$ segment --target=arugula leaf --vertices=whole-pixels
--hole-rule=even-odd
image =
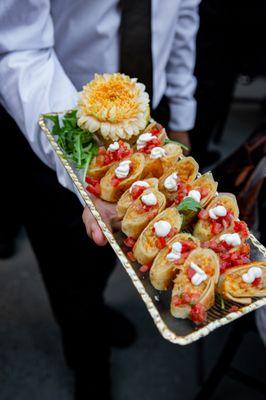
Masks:
[[[179,205],[177,207],[178,211],[193,211],[197,212],[198,211],[202,208],[199,202],[196,202],[193,198],[189,197],[187,197],[182,201],[181,201]]]
[[[60,130],[59,119],[58,115],[47,114],[43,116],[45,117],[45,118],[50,120],[52,121],[54,125],[53,128],[53,132],[57,132],[57,135]]]
[[[171,143],[175,143],[177,144],[181,147],[188,151],[190,151],[190,148],[182,143],[178,141],[169,139],[165,139],[164,145],[165,144]]]
[[[60,125],[58,115],[48,114],[45,115],[45,118],[51,120],[53,124],[52,134],[57,136],[57,141],[59,145],[64,151],[68,157],[75,165],[79,169],[87,168],[92,160],[94,156],[98,154],[98,145],[93,137],[93,133],[85,131],[80,128],[77,123],[77,110],[72,110],[74,111],[67,112],[63,117]]]
[[[225,309],[225,305],[224,300],[222,296],[223,295],[217,294],[218,298],[218,299],[220,302],[221,309],[224,310]]]

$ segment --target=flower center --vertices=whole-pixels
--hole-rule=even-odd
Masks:
[[[86,115],[90,115],[102,122],[107,122],[118,123],[126,119],[135,118],[140,111],[138,99],[137,98],[139,94],[134,82],[120,77],[122,76],[113,76],[108,81],[96,80],[93,81],[84,88],[86,100],[81,106]]]

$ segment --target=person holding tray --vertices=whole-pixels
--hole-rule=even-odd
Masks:
[[[0,100],[3,107],[1,114],[7,118],[7,112],[13,118],[18,127],[13,122],[7,136],[3,134],[2,141],[12,152],[12,170],[18,171],[19,177],[14,184],[14,194],[19,200],[18,212],[26,229],[39,263],[55,317],[62,331],[65,354],[76,375],[76,399],[87,398],[91,395],[106,399],[110,398],[109,373],[110,329],[118,324],[118,317],[108,311],[103,301],[103,290],[116,260],[109,246],[101,248],[106,243],[106,239],[88,209],[83,212],[83,219],[87,232],[97,246],[87,239],[81,219],[81,206],[75,195],[73,185],[38,126],[38,118],[40,114],[71,109],[77,105],[77,94],[85,83],[91,80],[95,73],[112,73],[120,71],[137,79],[145,84],[151,100],[152,116],[170,128],[170,138],[189,144],[188,131],[193,127],[195,116],[195,101],[193,97],[196,83],[193,75],[195,51],[195,38],[198,27],[198,0],[142,0],[138,2],[111,0],[75,2],[68,0],[25,0],[21,2],[14,0],[2,0],[0,6]],[[115,206],[97,199],[96,204],[109,228],[117,223]],[[101,385],[96,384],[101,376]]]

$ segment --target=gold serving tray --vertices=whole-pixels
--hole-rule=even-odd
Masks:
[[[52,134],[50,128],[52,122],[47,120],[42,114],[39,120],[39,124],[65,169],[72,180],[77,190],[84,201],[91,211],[105,235],[110,244],[140,295],[161,335],[167,340],[173,343],[181,345],[187,345],[207,335],[219,327],[227,324],[240,317],[261,307],[266,304],[266,298],[260,299],[254,298],[251,304],[246,306],[242,306],[231,301],[224,301],[225,305],[223,310],[217,297],[215,304],[208,312],[208,319],[206,324],[202,326],[196,326],[192,321],[188,320],[175,319],[170,313],[170,292],[161,292],[154,289],[150,282],[149,277],[139,272],[140,265],[136,262],[130,262],[127,258],[123,251],[123,240],[125,237],[123,233],[119,232],[113,235],[105,224],[93,202],[84,187],[80,175],[81,175],[69,161],[62,150],[58,145],[55,138]],[[251,261],[266,260],[266,249],[251,233],[249,239],[251,247]],[[234,312],[228,311],[233,304],[239,307],[238,311]],[[56,115],[62,115],[66,112],[52,114]]]

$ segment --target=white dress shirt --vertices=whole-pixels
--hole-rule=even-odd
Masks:
[[[38,127],[38,118],[41,113],[70,109],[76,105],[77,94],[87,82],[93,78],[94,73],[115,72],[119,71],[119,30],[121,14],[118,0],[0,0],[0,102],[14,119],[29,142],[33,150],[45,164],[56,170],[60,183],[73,191],[73,186],[44,135]],[[200,0],[152,0],[152,38],[153,76],[153,107],[157,107],[164,93],[170,100],[170,128],[179,131],[187,130],[193,127],[195,116],[195,102],[193,96],[195,88],[195,80],[193,76],[195,49],[195,37],[198,27],[198,4]]]

